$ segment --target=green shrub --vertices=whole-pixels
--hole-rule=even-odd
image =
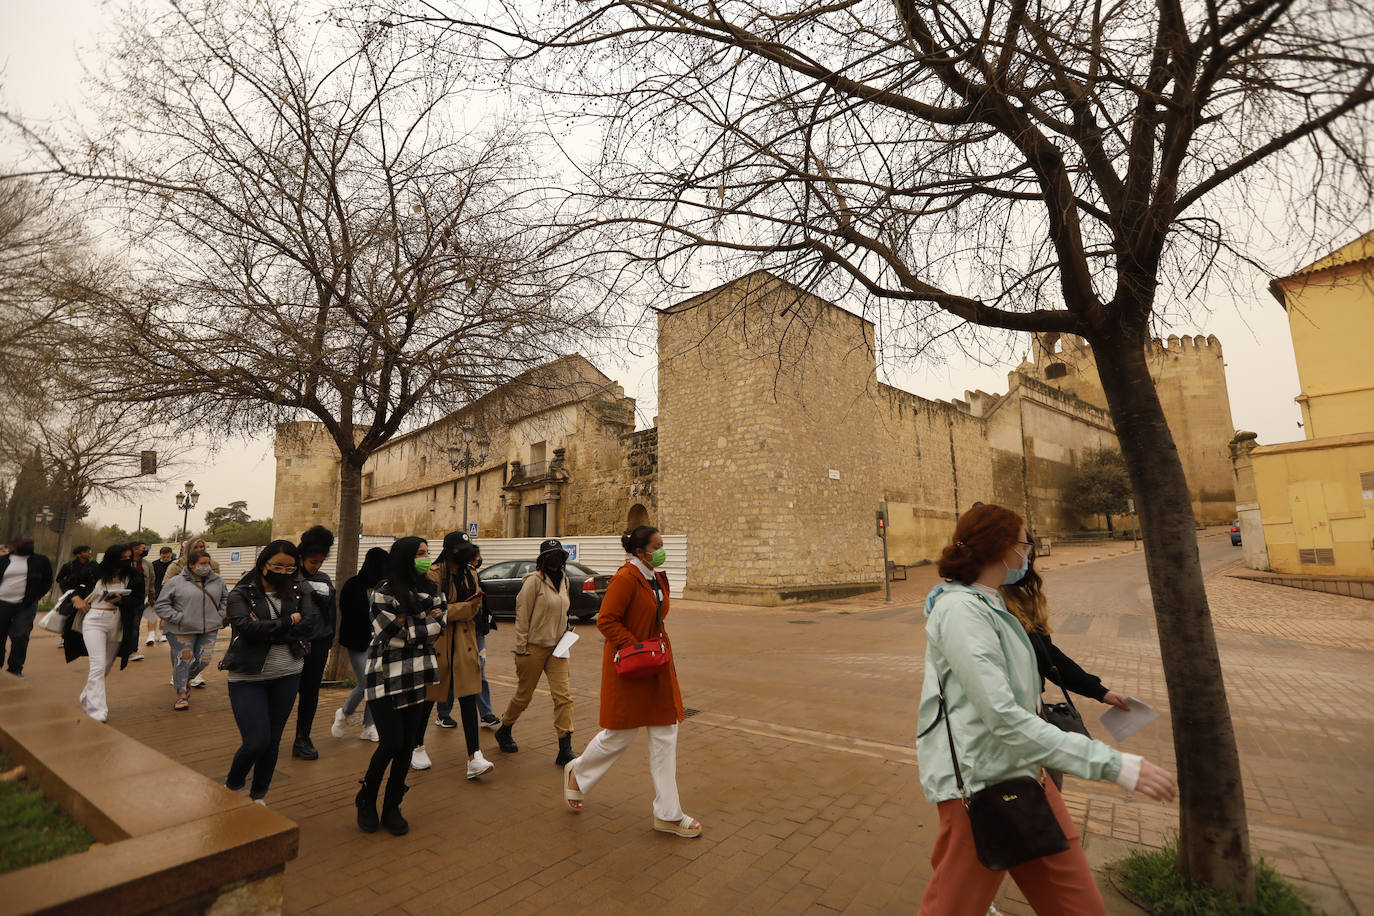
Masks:
[[[73,820],[53,802],[44,796],[32,780],[23,780],[15,782],[0,782],[0,874],[85,851],[95,840],[87,829]],[[7,771],[16,765],[7,755],[0,753],[0,771]]]
[[[1276,873],[1273,868],[1261,859],[1257,868],[1258,904],[1248,906],[1215,891],[1188,885],[1179,872],[1177,839],[1176,835],[1162,848],[1135,852],[1113,868],[1114,879],[1127,893],[1149,904],[1149,911],[1160,916],[1313,916],[1319,912],[1304,902],[1295,888]]]

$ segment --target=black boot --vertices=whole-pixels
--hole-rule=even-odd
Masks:
[[[572,733],[559,737],[559,751],[555,761],[555,765],[562,767],[577,757],[572,748]]]
[[[377,810],[377,797],[379,785],[375,784],[370,785],[364,780],[360,781],[361,788],[355,799],[355,805],[357,809],[357,822],[360,829],[365,832],[372,833],[377,831],[380,823]]]
[[[401,815],[400,806],[403,795],[407,792],[409,787],[403,785],[396,789],[388,784],[383,803],[380,822],[392,835],[399,836],[406,834],[409,829],[409,824]]]
[[[513,738],[511,725],[503,725],[495,731],[495,736],[501,751],[508,753],[515,753],[520,750]]]
[[[318,759],[318,753],[311,740],[308,736],[298,736],[293,743],[292,757],[307,760],[314,760]]]

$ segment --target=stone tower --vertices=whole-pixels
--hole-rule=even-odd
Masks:
[[[882,560],[875,522],[881,491],[876,452],[877,408],[872,324],[763,272],[757,272],[667,309],[659,315],[658,501],[662,527],[689,537],[689,596],[768,605],[862,592],[882,586]]]
[[[340,460],[337,448],[322,423],[316,421],[285,422],[277,425],[274,446],[276,465],[276,479],[273,514],[273,537],[294,541],[309,527],[320,523],[337,532],[339,517],[339,474]]]
[[[1221,344],[1215,336],[1171,336],[1165,341],[1154,339],[1146,347],[1147,361],[1189,482],[1195,517],[1204,524],[1226,524],[1235,517],[1235,494],[1229,444],[1235,432],[1231,415]],[[1019,370],[1045,383],[1105,409],[1107,405],[1090,345],[1080,337],[1050,333],[1034,335],[1032,356]]]

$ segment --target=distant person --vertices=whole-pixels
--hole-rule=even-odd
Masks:
[[[203,537],[199,536],[182,541],[181,553],[171,564],[166,571],[165,576],[173,576],[181,572],[186,567],[186,558],[192,550],[209,550],[207,543]],[[220,565],[214,560],[212,555],[212,567],[216,573],[220,573]]]
[[[91,546],[82,544],[72,548],[72,559],[65,563],[58,572],[56,577],[58,586],[63,592],[76,588],[82,583],[87,581],[90,575],[98,565],[93,556]]]
[[[208,552],[195,550],[188,559],[188,565],[181,573],[162,583],[155,606],[155,612],[162,621],[171,655],[172,667],[172,683],[176,694],[173,709],[180,712],[189,709],[190,682],[209,666],[213,656],[219,630],[223,627],[227,612],[228,586],[213,569]]]
[[[70,662],[82,655],[88,656],[88,680],[78,699],[85,714],[102,723],[108,720],[107,678],[117,659],[121,661],[121,669],[128,664],[130,652],[129,632],[134,634],[132,642],[136,644],[140,612],[130,613],[131,606],[126,599],[133,594],[135,577],[132,550],[127,544],[113,544],[106,549],[94,575],[95,583],[88,592],[72,596],[77,610],[67,621],[64,636],[66,660]]]
[[[389,552],[380,546],[369,549],[357,574],[345,582],[339,593],[339,611],[338,642],[347,653],[356,682],[341,708],[336,711],[331,728],[333,738],[344,738],[349,718],[355,714],[360,704],[364,707],[363,727],[358,738],[378,742],[379,736],[373,721],[370,708],[365,704],[367,653],[372,640],[372,630],[370,606],[373,588],[386,576]]]
[[[481,610],[475,620],[476,626],[477,643],[480,661],[480,671],[481,689],[477,696],[477,705],[481,727],[495,730],[500,727],[501,721],[495,714],[492,705],[490,687],[485,674],[487,657],[486,648],[486,637],[498,628],[486,597],[484,596]],[[483,561],[480,550],[472,564],[474,575],[482,567]]]
[[[296,700],[304,658],[309,650],[308,640],[317,628],[317,609],[299,570],[301,564],[298,548],[287,540],[274,540],[263,548],[251,570],[230,590],[226,615],[233,632],[231,642],[218,667],[227,671],[229,700],[242,741],[233,758],[225,783],[233,791],[243,790],[252,769],[249,798],[264,806],[278,758],[281,737]]]
[[[365,832],[376,832],[381,825],[398,837],[410,829],[400,810],[414,747],[427,714],[426,687],[439,681],[434,646],[445,626],[444,599],[437,584],[426,577],[431,564],[427,541],[417,537],[402,537],[394,543],[389,554],[387,576],[373,591],[371,617],[374,635],[367,654],[367,700],[380,737],[355,798],[358,827]],[[380,819],[377,812],[377,798],[384,776],[388,776]]]
[[[155,597],[165,581],[166,572],[173,562],[173,552],[170,546],[162,546],[159,551],[158,559],[153,561],[152,565]]]
[[[0,558],[0,663],[5,661],[8,647],[7,672],[22,678],[30,638],[39,602],[52,587],[54,579],[51,561],[44,555],[35,553],[35,542],[31,536],[22,535],[11,543],[9,552]]]
[[[457,724],[451,717],[456,697],[464,732],[467,755],[467,780],[476,779],[495,768],[481,753],[479,739],[480,732],[477,699],[481,683],[481,666],[476,633],[476,618],[481,611],[484,597],[472,566],[478,554],[477,547],[464,532],[454,531],[445,536],[439,562],[429,568],[428,577],[440,586],[446,600],[446,627],[435,644],[439,680],[427,688],[427,701],[437,704],[436,725],[453,729]],[[427,769],[430,763],[424,747],[428,716],[427,712],[412,760],[412,768]],[[416,757],[425,756],[425,766],[419,766]]]
[[[516,602],[515,643],[513,648],[518,682],[515,693],[501,717],[501,726],[495,731],[499,747],[504,753],[516,753],[519,749],[512,735],[513,726],[530,701],[542,674],[547,681],[554,707],[554,725],[560,748],[555,761],[560,767],[573,759],[572,740],[574,713],[570,679],[570,659],[554,657],[552,653],[565,632],[569,630],[570,586],[565,570],[568,554],[558,539],[547,539],[541,543],[535,571],[525,575]]]
[[[601,602],[597,626],[605,637],[601,681],[600,730],[580,756],[564,767],[563,784],[565,803],[575,813],[582,811],[584,793],[591,791],[629,747],[642,727],[648,732],[650,773],[655,793],[652,829],[688,838],[699,837],[703,826],[681,808],[676,779],[676,753],[679,724],[684,720],[684,709],[669,641],[663,624],[670,609],[668,576],[659,570],[667,560],[660,530],[650,526],[638,526],[621,537],[628,560],[614,575]],[[615,662],[618,651],[660,636],[668,646],[668,663],[663,670],[647,678],[626,681],[618,673]]]
[[[147,558],[148,546],[145,542],[135,541],[130,544],[133,551],[133,560],[140,573],[143,584],[145,602],[141,613],[143,621],[147,623],[147,632],[146,645],[152,645],[160,641],[165,642],[166,638],[161,631],[162,622],[152,608],[156,599],[156,578],[153,563]]]
[[[310,737],[317,708],[321,682],[333,646],[337,611],[337,592],[331,578],[321,569],[330,554],[335,539],[333,532],[317,524],[303,533],[298,545],[301,555],[302,574],[314,598],[318,611],[316,628],[310,639],[310,649],[303,666],[296,717],[296,732],[292,750],[292,757],[314,761],[319,755]]]
[[[1177,790],[1172,775],[1156,765],[1076,733],[1062,731],[1039,717],[1040,687],[1035,655],[1024,626],[1008,610],[999,589],[1020,582],[1028,570],[1031,545],[1022,519],[1012,510],[990,504],[970,509],[958,519],[951,542],[940,556],[939,573],[946,581],[933,589],[926,601],[927,642],[917,744],[919,774],[926,799],[937,805],[940,827],[932,855],[934,874],[926,888],[920,911],[927,916],[987,913],[1006,872],[988,868],[978,858],[966,804],[968,795],[1015,778],[1028,777],[1042,783],[1045,801],[1059,825],[1066,849],[1026,860],[1009,871],[1036,913],[1104,914],[1104,905],[1069,815],[1053,781],[1042,778],[1042,768],[1051,767],[1088,779],[1110,781],[1159,801],[1172,801]]]

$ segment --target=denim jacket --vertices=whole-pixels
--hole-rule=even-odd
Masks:
[[[917,751],[921,783],[926,799],[933,803],[959,798],[945,725],[939,721],[939,684],[941,680],[963,780],[969,793],[1014,777],[1036,776],[1041,767],[1055,768],[1086,779],[1114,781],[1122,766],[1122,753],[1101,742],[1056,728],[1038,717],[1041,684],[1033,647],[1021,624],[1001,603],[975,588],[957,583],[943,583],[932,590],[925,603],[927,644],[924,679],[917,720]]]

